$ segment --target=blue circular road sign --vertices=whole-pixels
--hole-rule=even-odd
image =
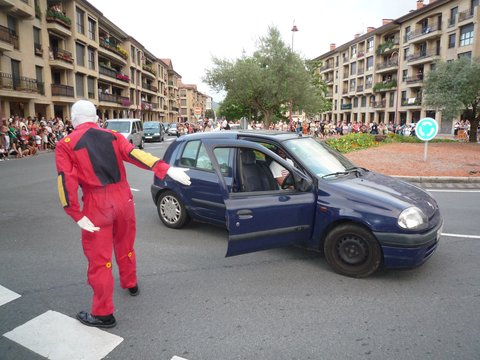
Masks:
[[[427,117],[421,120],[416,124],[415,129],[415,133],[418,138],[423,141],[427,141],[431,140],[437,135],[438,131],[439,130],[438,125],[435,119]]]

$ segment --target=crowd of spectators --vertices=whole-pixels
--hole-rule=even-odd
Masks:
[[[64,136],[72,131],[73,127],[70,121],[64,121],[60,118],[47,120],[44,118],[39,119],[30,117],[25,118],[17,116],[6,119],[2,119],[0,126],[0,161],[8,160],[10,158],[20,158],[37,155],[40,152],[45,151],[54,150],[56,142]]]

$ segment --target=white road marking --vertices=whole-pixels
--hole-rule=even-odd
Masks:
[[[445,233],[441,233],[441,236],[445,236],[454,237],[463,238],[480,239],[480,236],[471,235],[455,234]]]
[[[140,190],[135,188],[131,188],[130,187],[131,191],[138,192],[142,190]]]
[[[18,298],[22,296],[0,285],[0,306],[5,304]]]
[[[458,193],[480,193],[480,190],[476,190],[472,189],[471,190],[467,189],[462,190],[456,189],[425,189],[429,192],[439,192]]]
[[[49,359],[58,360],[68,359],[73,360],[98,360],[103,358],[107,355],[124,340],[121,337],[93,327],[88,327],[82,324],[77,320],[57,312],[50,310],[31,320],[9,332],[4,334],[4,336],[34,352]]]
[[[175,356],[174,356],[170,359],[173,360],[189,360],[181,357]]]

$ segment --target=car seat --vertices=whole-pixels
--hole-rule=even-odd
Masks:
[[[253,150],[247,149],[240,149],[240,156],[241,162],[240,166],[241,188],[242,192],[278,190],[278,185],[267,165],[257,161]]]

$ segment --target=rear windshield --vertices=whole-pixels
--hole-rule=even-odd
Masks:
[[[151,130],[149,129],[155,130],[159,129],[159,123],[149,123],[147,122],[143,124],[143,129],[146,130]]]
[[[130,133],[130,122],[120,121],[107,121],[106,124],[106,128],[112,130],[116,131],[120,133]]]

